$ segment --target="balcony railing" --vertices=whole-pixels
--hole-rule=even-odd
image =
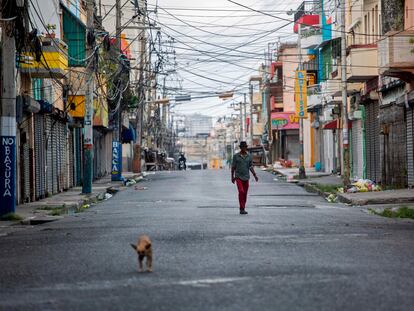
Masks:
[[[377,46],[376,44],[371,44],[367,45],[357,45],[348,47],[347,64],[347,80],[350,82],[365,82],[372,79],[378,75]]]
[[[276,103],[282,103],[283,101],[283,86],[281,82],[281,81],[274,83],[270,83],[270,96],[273,96],[275,100]]]
[[[65,76],[68,66],[68,56],[67,47],[65,43],[59,39],[42,37],[41,39],[42,45],[42,54],[39,60],[37,62],[35,53],[27,52],[22,53],[20,61],[20,67],[21,73],[30,74],[32,78],[48,78],[52,77],[61,78]]]
[[[409,73],[414,74],[414,56],[413,52],[414,46],[414,31],[405,31],[403,32],[388,32],[384,38],[378,42],[378,61],[380,69],[379,71],[381,75],[392,76],[402,78],[404,74]]]
[[[296,11],[294,15],[294,20],[295,22],[305,15],[316,15],[320,14],[321,9],[321,5],[320,1],[303,1],[296,10]]]

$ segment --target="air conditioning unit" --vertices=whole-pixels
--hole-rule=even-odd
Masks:
[[[357,111],[359,109],[359,105],[361,100],[361,96],[358,92],[350,97],[350,105],[351,111]]]
[[[321,121],[321,122],[325,121],[329,121],[333,120],[332,114],[330,110],[326,110],[323,112],[323,116],[320,116],[324,119],[322,120]]]
[[[362,119],[362,111],[358,110],[354,111],[352,114],[352,118],[350,119],[354,120],[358,120]]]

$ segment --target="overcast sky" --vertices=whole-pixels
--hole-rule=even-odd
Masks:
[[[224,102],[216,96],[202,99],[194,99],[195,97],[210,96],[222,91],[236,90],[233,101],[238,102],[243,99],[243,93],[248,93],[248,80],[251,75],[255,75],[260,64],[264,62],[264,53],[270,43],[274,43],[278,41],[296,41],[292,24],[279,29],[283,25],[287,25],[286,21],[249,10],[225,0],[196,1],[192,0],[149,0],[149,8],[153,9],[158,4],[158,23],[161,28],[163,41],[174,38],[175,42],[174,47],[176,52],[177,74],[170,75],[167,79],[167,87],[176,89],[181,84],[184,93],[191,94],[193,100],[189,102],[184,102],[173,109],[178,113],[190,113],[197,112],[214,116],[230,115],[233,111],[228,108],[231,101]],[[296,8],[303,1],[267,0],[234,0],[257,11],[262,11],[279,17],[293,19],[284,12]],[[151,18],[156,18],[155,13],[150,13]],[[169,54],[172,62],[172,54]]]

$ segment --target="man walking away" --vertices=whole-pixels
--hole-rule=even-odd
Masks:
[[[231,180],[234,185],[235,181],[238,189],[239,199],[240,214],[244,215],[248,214],[245,208],[247,199],[247,195],[249,186],[250,173],[251,171],[257,183],[258,178],[254,170],[252,163],[252,157],[247,151],[247,144],[245,141],[241,141],[239,146],[240,148],[240,152],[234,155],[233,158],[231,172]]]

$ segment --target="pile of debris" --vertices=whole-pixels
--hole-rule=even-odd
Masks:
[[[125,179],[126,178],[122,177],[123,184],[128,187],[134,185],[139,182],[143,180],[145,178],[142,176],[137,176],[137,177]]]
[[[350,186],[350,187],[347,188],[346,193],[369,192],[374,191],[382,191],[382,188],[374,182],[368,179],[357,179],[352,182]],[[344,193],[344,189],[342,188],[338,188],[338,192],[343,193]]]

